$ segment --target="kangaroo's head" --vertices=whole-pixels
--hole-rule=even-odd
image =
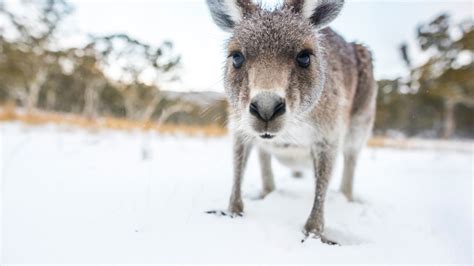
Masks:
[[[317,103],[325,81],[325,63],[318,30],[327,26],[341,11],[344,0],[286,0],[282,6],[272,10],[265,10],[250,0],[206,0],[213,18],[218,26],[232,34],[227,44],[228,56],[225,65],[225,87],[238,128],[254,136],[271,139]]]

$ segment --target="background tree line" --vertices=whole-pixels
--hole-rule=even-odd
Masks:
[[[402,77],[392,80],[378,80],[379,90],[377,105],[376,133],[385,134],[393,130],[400,131],[410,136],[417,135],[448,138],[455,135],[461,137],[474,137],[474,24],[471,18],[457,25],[453,24],[447,14],[441,14],[432,21],[421,25],[416,29],[417,41],[420,50],[429,56],[429,60],[420,66],[413,66],[408,52],[409,48],[406,44],[402,44],[400,48],[401,55],[410,73],[408,77]]]
[[[121,33],[104,36],[92,36],[84,46],[71,48],[60,47],[60,29],[65,20],[74,10],[66,0],[21,1],[21,7],[25,12],[20,13],[11,11],[5,3],[0,0],[0,104],[13,103],[29,112],[41,110],[80,114],[90,118],[101,116],[121,117],[145,122],[172,119],[176,122],[197,123],[203,124],[212,123],[223,123],[222,110],[225,109],[221,99],[210,104],[183,100],[175,95],[161,90],[161,84],[178,79],[180,57],[174,54],[172,42],[165,42],[156,47]]]
[[[224,97],[217,93],[187,93],[167,92],[162,90],[163,84],[179,79],[180,58],[173,49],[173,44],[167,41],[156,47],[121,33],[104,36],[91,36],[83,47],[65,48],[59,44],[61,26],[74,9],[64,0],[42,0],[21,2],[21,7],[26,12],[16,13],[0,0],[0,104],[12,103],[29,112],[40,110],[79,114],[91,118],[102,116],[121,117],[145,122],[152,121],[201,125],[215,124],[225,126],[227,107]],[[420,25],[416,30],[418,48],[430,58],[422,65],[413,65],[409,56],[410,47],[405,44],[401,46],[400,53],[410,74],[396,79],[378,81],[379,89],[375,133],[381,135],[400,133],[409,136],[442,137],[448,138],[453,136],[474,137],[474,25],[472,19],[458,24],[453,24],[448,15],[442,14],[432,21]]]

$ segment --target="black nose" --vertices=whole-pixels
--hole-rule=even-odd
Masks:
[[[286,112],[286,107],[284,99],[277,95],[273,93],[260,93],[252,99],[250,106],[250,110],[249,110],[252,115],[265,122],[268,122],[282,115]]]

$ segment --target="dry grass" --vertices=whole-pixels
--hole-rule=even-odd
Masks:
[[[25,112],[11,105],[5,105],[0,107],[0,121],[19,121],[31,125],[54,124],[83,128],[91,130],[109,129],[130,131],[137,130],[151,131],[168,134],[183,134],[193,136],[200,136],[215,137],[227,135],[227,129],[217,125],[199,126],[164,124],[160,125],[152,122],[145,123],[123,119],[107,117],[103,117],[95,119],[89,119],[82,116],[68,114],[38,111],[32,112]],[[474,149],[474,145],[472,141],[457,141],[435,140],[409,139],[394,139],[383,137],[373,137],[368,142],[368,146],[376,148],[418,149],[433,149],[452,150],[472,152]]]
[[[223,136],[227,134],[227,129],[216,125],[198,126],[164,124],[160,125],[155,123],[149,122],[145,123],[123,119],[108,117],[102,117],[95,119],[91,119],[77,115],[49,112],[38,111],[30,112],[24,112],[19,110],[12,105],[6,105],[0,108],[0,121],[19,121],[31,125],[54,124],[76,127],[94,130],[106,129],[123,130],[129,131],[134,130],[154,131],[159,133],[172,134],[180,133],[193,136],[197,135],[210,137]]]
[[[368,146],[376,148],[395,148],[400,149],[437,150],[450,150],[464,152],[474,152],[474,142],[471,140],[455,140],[433,139],[418,139],[414,138],[404,139],[394,139],[383,137],[372,137],[368,142]]]

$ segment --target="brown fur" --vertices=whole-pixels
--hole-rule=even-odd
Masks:
[[[345,156],[344,173],[341,189],[348,199],[352,199],[353,176],[358,154],[371,130],[375,111],[375,102],[376,90],[373,74],[371,53],[361,45],[347,42],[330,28],[323,28],[341,11],[343,0],[287,0],[283,6],[274,10],[265,10],[247,1],[237,0],[235,9],[229,7],[233,0],[207,0],[216,23],[224,29],[231,30],[232,35],[228,42],[228,57],[225,67],[225,86],[231,107],[231,121],[235,138],[234,145],[234,184],[228,210],[233,214],[240,214],[243,210],[240,187],[244,169],[250,147],[255,145],[260,151],[260,160],[262,167],[263,186],[262,197],[274,190],[273,176],[269,156],[273,156],[296,171],[308,166],[313,167],[316,180],[315,187],[315,198],[312,210],[304,229],[305,234],[319,238],[326,243],[335,243],[324,237],[324,200],[337,152],[341,146]],[[257,99],[267,103],[281,97],[286,105],[286,113],[266,121],[249,113],[249,106]],[[307,68],[301,67],[295,59],[304,51],[310,52],[310,64]],[[237,69],[233,64],[233,56],[237,51],[245,57],[245,63]],[[237,9],[243,2],[246,2],[246,9]],[[231,10],[239,10],[241,16],[230,13]],[[228,22],[221,19],[226,16],[235,20]],[[262,135],[270,135],[272,139],[261,139]]]

